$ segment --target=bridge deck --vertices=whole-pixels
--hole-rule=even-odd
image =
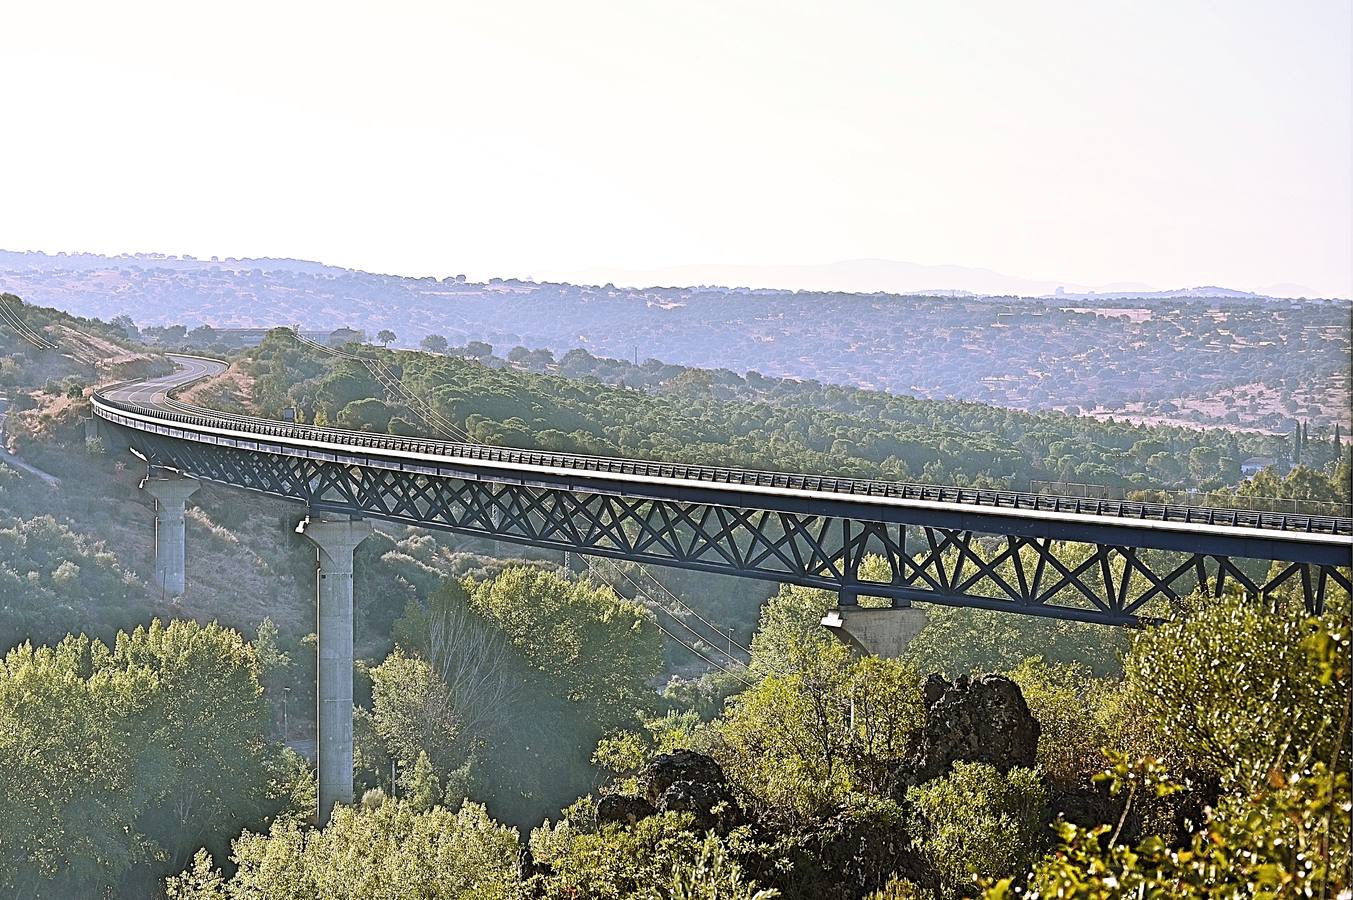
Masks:
[[[214,411],[182,403],[171,396],[172,389],[221,371],[220,362],[190,357],[174,357],[180,369],[171,375],[120,386],[95,395],[95,413],[118,424],[175,438],[438,476],[540,486],[661,500],[673,500],[1008,534],[1346,566],[1353,544],[1353,518],[1057,496],[1032,493],[749,470],[526,450],[299,425]]]

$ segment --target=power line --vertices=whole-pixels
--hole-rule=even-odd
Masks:
[[[436,411],[433,407],[402,384],[382,362],[358,354],[348,353],[302,338],[298,328],[294,333],[299,341],[307,346],[332,353],[341,357],[361,363],[368,371],[386,390],[400,399],[429,425],[445,434],[449,433],[453,439],[469,443],[475,443],[466,433]]]
[[[670,617],[693,635],[699,640],[710,643],[709,639],[692,628],[682,619],[660,604],[654,604],[660,609],[668,613]],[[638,584],[616,564],[612,563],[614,570],[632,586],[638,593],[644,589]],[[742,660],[714,645],[710,644],[719,653],[741,666],[746,665]],[[710,626],[721,638],[725,637],[716,626]]]
[[[704,618],[696,609],[665,586],[647,567],[640,565],[640,570],[661,590],[676,603],[694,616],[712,630],[724,637],[734,646],[751,656],[751,649],[733,641],[730,634],[725,632],[718,626]]]
[[[659,621],[658,626],[671,638],[693,653],[717,668],[730,674],[738,675],[723,664],[716,663],[694,648],[665,629]],[[667,613],[670,617],[693,635],[699,640],[708,643],[708,639],[696,631],[680,618],[659,604],[654,604],[657,608]],[[613,562],[604,558],[599,558],[611,566],[612,570],[626,580],[637,592],[643,589]],[[738,666],[745,668],[747,664],[718,647],[713,647],[716,651],[725,656]],[[589,569],[592,565],[592,558],[588,557]]]
[[[669,638],[716,669],[735,678],[747,687],[754,687],[753,683],[744,678],[736,671],[720,664],[706,656],[695,648],[687,644],[663,626],[656,618],[653,622],[659,630]]]
[[[8,300],[0,294],[0,317],[15,329],[19,337],[41,350],[57,350],[57,344],[53,342],[27,325],[14,309],[10,306]]]
[[[302,336],[298,325],[290,329],[296,341],[303,346],[362,364],[372,376],[383,388],[415,413],[429,426],[456,441],[471,444],[477,443],[463,430],[437,411],[431,405],[405,386],[381,361],[371,359],[362,355],[340,350],[308,339]]]

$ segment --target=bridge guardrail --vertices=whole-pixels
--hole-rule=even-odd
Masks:
[[[201,414],[200,409],[172,400],[175,410],[112,399],[96,392],[95,399],[111,408],[138,413],[189,426],[234,429],[249,433],[301,441],[320,441],[372,450],[392,450],[461,459],[606,473],[846,495],[950,503],[1009,510],[1026,510],[1218,526],[1353,536],[1353,518],[1282,513],[1219,507],[1199,507],[1137,501],[1066,497],[1015,491],[758,471],[662,462],[588,456],[357,432],[320,426],[290,425],[256,417],[224,413]]]
[[[1035,481],[1030,484],[1030,492],[1049,495],[1114,500],[1136,500],[1166,503],[1179,506],[1214,506],[1258,511],[1330,516],[1342,518],[1353,517],[1353,509],[1349,503],[1290,497],[1251,496],[1237,497],[1228,496],[1228,487],[1211,490],[1196,489],[1186,490],[1140,487],[1125,487],[1062,481]],[[1235,504],[1227,504],[1228,498],[1242,501]]]

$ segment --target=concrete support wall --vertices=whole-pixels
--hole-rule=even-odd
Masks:
[[[186,565],[185,560],[186,530],[185,519],[186,501],[200,486],[198,480],[168,473],[155,472],[143,479],[140,487],[156,499],[156,550],[153,576],[155,585],[160,588],[165,596],[178,596],[184,593],[186,586]]]
[[[335,804],[353,802],[353,560],[355,548],[373,531],[369,522],[344,516],[312,515],[303,520],[296,530],[317,546],[317,696],[318,822],[322,826],[328,822]]]
[[[926,624],[927,616],[922,610],[912,607],[866,608],[844,602],[838,607],[830,610],[820,623],[861,654],[892,658],[899,657],[907,645]]]

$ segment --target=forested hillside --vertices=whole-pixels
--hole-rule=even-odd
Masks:
[[[0,287],[37,302],[108,320],[125,314],[143,326],[269,327],[298,322],[308,329],[355,327],[373,335],[388,328],[408,347],[435,333],[458,345],[475,339],[506,348],[521,345],[562,354],[580,346],[599,356],[655,358],[685,365],[794,377],[923,397],[976,400],[1021,410],[1065,409],[1153,421],[1290,431],[1294,421],[1349,427],[1350,301],[1293,301],[1231,295],[1121,299],[906,296],[715,288],[621,288],[496,279],[478,285],[460,277],[402,278],[285,260],[199,260],[144,257],[49,256],[0,254]]]
[[[404,384],[480,441],[492,444],[764,469],[960,484],[995,485],[1025,489],[1035,481],[1071,480],[1119,487],[1212,490],[1241,482],[1240,462],[1254,455],[1290,459],[1293,439],[1259,434],[1131,425],[1052,413],[1021,413],[981,404],[922,400],[876,392],[651,363],[639,367],[574,351],[555,363],[546,354],[512,353],[507,358],[374,350],[400,375]],[[300,420],[394,433],[416,433],[423,427],[410,412],[391,406],[363,365],[299,346],[286,331],[277,331],[236,364],[252,380],[256,409],[272,417],[293,406]],[[1317,432],[1305,441],[1304,463],[1320,469],[1338,459],[1332,436]]]

